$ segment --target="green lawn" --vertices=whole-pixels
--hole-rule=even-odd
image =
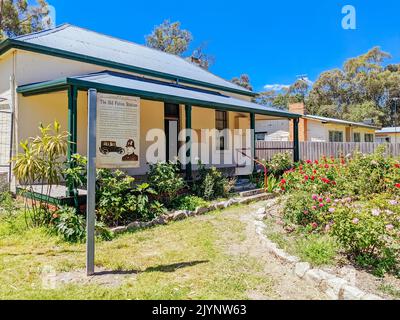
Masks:
[[[233,253],[229,248],[244,241],[245,237],[245,227],[239,219],[232,218],[244,209],[240,207],[234,207],[227,210],[147,230],[121,235],[111,242],[97,242],[96,267],[119,275],[122,280],[118,285],[110,286],[99,284],[58,284],[55,289],[43,289],[41,273],[44,267],[51,266],[58,274],[85,269],[85,244],[69,245],[49,233],[44,229],[25,229],[21,216],[12,228],[7,222],[0,222],[0,299],[249,299],[248,293],[255,290],[263,295],[274,297],[272,280],[263,274],[261,264],[257,260],[246,255]]]

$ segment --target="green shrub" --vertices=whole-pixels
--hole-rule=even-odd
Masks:
[[[281,177],[284,172],[290,169],[294,166],[292,154],[288,152],[284,152],[282,153],[278,153],[273,155],[270,161],[265,162],[268,168],[268,170],[269,174],[274,176],[278,178]]]
[[[173,204],[173,207],[178,210],[185,210],[194,211],[199,207],[207,206],[208,202],[199,197],[190,195],[188,196],[182,196],[176,199]]]
[[[235,180],[226,178],[222,173],[214,167],[207,169],[204,164],[199,163],[198,178],[194,185],[193,190],[197,196],[201,197],[206,200],[211,200],[224,197],[227,197],[230,192],[235,184]]]
[[[150,170],[148,174],[148,180],[152,188],[158,193],[158,197],[162,203],[167,204],[171,203],[178,195],[179,191],[183,189],[185,185],[184,179],[180,176],[179,171],[179,165],[171,162],[161,162],[150,166]]]
[[[53,216],[53,222],[54,228],[57,234],[61,236],[65,241],[73,243],[79,242],[83,242],[86,236],[86,230],[85,221],[84,216],[78,215],[75,208],[67,207],[61,207]]]
[[[154,199],[157,194],[148,184],[134,185],[135,179],[118,170],[114,172],[102,169],[98,171],[97,186],[97,213],[100,221],[110,226],[116,226],[129,223],[135,220],[141,220],[146,221],[150,220],[164,212],[163,205],[158,202]]]
[[[4,193],[0,193],[0,213],[4,213],[6,219],[12,219],[18,209],[18,207],[10,192],[2,192]]]

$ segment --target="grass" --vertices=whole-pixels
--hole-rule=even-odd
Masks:
[[[334,265],[336,261],[336,257],[338,256],[338,247],[335,241],[328,235],[311,234],[306,235],[296,232],[289,234],[285,233],[280,226],[276,226],[274,221],[267,222],[266,234],[269,239],[277,244],[279,247],[293,255],[298,256],[303,261],[309,262],[312,266],[317,266]]]
[[[248,292],[254,290],[268,296],[273,296],[272,281],[263,274],[263,267],[257,260],[246,255],[234,255],[225,248],[234,243],[240,243],[245,239],[244,232],[245,226],[238,220],[229,218],[228,214],[235,214],[244,208],[235,207],[222,212],[215,212],[208,215],[119,236],[111,242],[96,242],[96,267],[115,272],[129,273],[118,286],[71,284],[66,285],[58,284],[55,289],[48,290],[43,287],[41,274],[44,269],[51,267],[58,273],[85,269],[85,244],[70,245],[50,234],[44,228],[28,229],[24,227],[23,217],[19,215],[13,223],[0,220],[0,299],[179,299],[248,299]]]
[[[400,299],[400,290],[396,288],[392,285],[388,284],[381,284],[378,288],[378,290],[385,294],[387,294],[395,298],[396,299]]]

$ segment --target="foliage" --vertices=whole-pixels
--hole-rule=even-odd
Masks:
[[[194,211],[199,207],[207,206],[208,202],[201,198],[196,196],[189,195],[185,196],[177,197],[173,203],[173,207],[178,210],[185,210]]]
[[[196,195],[206,200],[211,200],[227,196],[232,189],[235,183],[235,180],[231,180],[223,176],[222,172],[221,172],[214,167],[207,169],[205,165],[199,162],[198,178],[194,185],[193,189]]]
[[[42,124],[39,128],[40,132],[39,136],[29,138],[29,140],[20,143],[23,152],[18,154],[13,160],[14,164],[13,173],[21,185],[25,186],[25,191],[33,191],[33,186],[38,184],[41,188],[41,193],[49,197],[51,192],[52,186],[60,183],[62,177],[63,165],[63,158],[66,156],[69,133],[61,131],[61,127],[56,120],[53,125],[49,125],[45,127]],[[31,221],[33,226],[39,226],[47,222],[47,215],[45,203],[41,201],[26,202],[26,208],[25,212]]]
[[[0,0],[0,41],[7,37],[12,37],[39,31],[50,27],[51,23],[49,16],[49,11],[47,2],[44,0],[37,0],[36,6],[29,4],[27,0],[20,0],[16,1],[12,0]]]
[[[79,154],[73,154],[70,161],[67,161],[65,165],[66,169],[63,170],[63,176],[65,180],[69,182],[75,186],[75,188],[80,188],[86,186],[87,180],[87,158]]]
[[[154,28],[152,34],[146,36],[146,46],[165,52],[177,55],[182,55],[188,48],[192,40],[192,34],[187,30],[181,29],[181,25],[179,21],[171,23],[169,20],[165,20],[162,24]]]
[[[98,171],[97,184],[97,212],[100,220],[108,225],[117,225],[131,222],[136,219],[147,220],[154,218],[163,212],[163,206],[156,201],[150,203],[151,197],[155,197],[156,193],[153,189],[151,189],[149,184],[134,185],[135,179],[118,170],[114,172],[108,170],[102,169]]]
[[[75,209],[70,207],[61,207],[57,212],[53,214],[53,218],[52,223],[57,234],[61,236],[66,242],[76,243],[77,242],[83,242],[86,236],[85,225],[85,220],[82,215],[78,215]]]
[[[326,235],[322,236],[315,234],[310,234],[305,237],[300,239],[296,244],[299,255],[301,259],[309,262],[316,266],[323,265],[327,265],[331,264],[335,259],[338,250],[337,245],[334,240],[330,237]]]
[[[18,209],[18,207],[10,192],[2,192],[4,193],[0,193],[0,213],[4,212],[5,213],[5,217],[7,220],[11,220],[14,216],[16,212]]]
[[[158,193],[158,197],[162,203],[166,204],[170,203],[177,197],[179,192],[185,187],[184,179],[180,176],[179,171],[179,165],[172,162],[160,162],[154,165],[150,165],[150,170],[148,174],[148,180],[152,188]]]
[[[251,85],[249,76],[247,74],[243,74],[239,76],[241,77],[236,77],[231,80],[231,82],[248,90],[253,91],[253,86]]]
[[[266,164],[268,168],[268,172],[276,177],[280,177],[283,173],[292,168],[294,165],[292,158],[292,156],[289,152],[285,152],[283,153],[277,153],[273,155],[270,161],[265,161],[265,165]]]

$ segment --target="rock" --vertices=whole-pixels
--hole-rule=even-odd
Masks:
[[[110,229],[110,231],[114,233],[115,234],[120,234],[125,232],[129,230],[128,229],[126,226],[120,226],[122,227],[118,227]]]
[[[266,214],[266,208],[263,207],[263,208],[258,209],[256,213],[256,215],[263,216]]]
[[[367,300],[371,301],[380,300],[384,300],[384,299],[376,295],[372,294],[366,294],[360,299],[363,300]]]
[[[173,220],[176,221],[183,220],[187,218],[188,216],[188,215],[187,211],[183,210],[179,211],[176,211],[173,215]]]
[[[215,206],[216,210],[219,210],[225,208],[225,202],[218,202],[220,203],[216,203]]]
[[[164,216],[160,216],[153,220],[154,225],[166,225],[168,222],[165,218]]]
[[[322,281],[324,280],[322,275],[321,274],[319,269],[309,269],[305,274],[304,278],[310,281],[314,282],[319,286]]]
[[[202,215],[210,211],[211,210],[207,207],[198,207],[195,211],[196,215]]]
[[[306,272],[311,268],[309,263],[303,262],[302,263],[298,263],[295,265],[295,269],[294,271],[297,276],[301,278],[303,278]]]
[[[339,299],[342,300],[361,300],[362,297],[365,296],[365,292],[364,292],[357,288],[349,285],[344,285],[339,295]]]
[[[142,225],[141,222],[136,221],[131,223],[127,226],[128,230],[132,230],[141,228]]]

